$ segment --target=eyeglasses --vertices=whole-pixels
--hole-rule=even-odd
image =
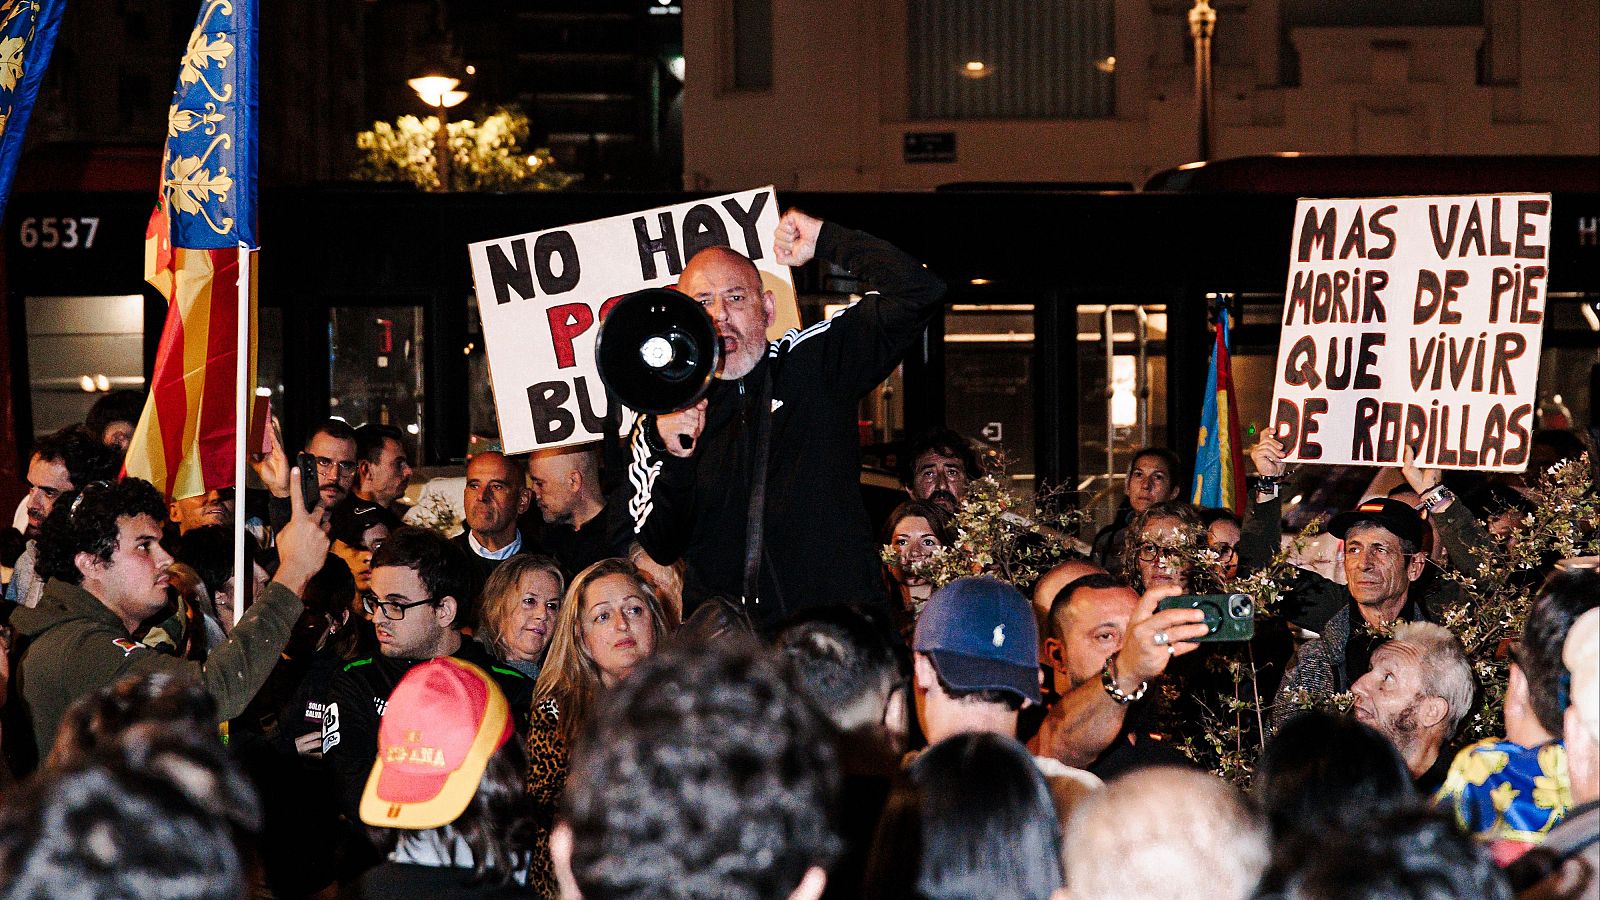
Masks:
[[[363,593],[361,597],[361,604],[364,611],[370,616],[376,615],[380,610],[385,618],[389,620],[402,620],[409,609],[424,605],[436,605],[438,601],[431,599],[427,599],[406,603],[379,600],[376,595],[369,591]]]
[[[1139,560],[1148,563],[1153,563],[1166,557],[1180,554],[1184,548],[1177,546],[1164,546],[1148,542],[1137,546],[1136,555]]]
[[[1236,546],[1225,542],[1217,542],[1209,545],[1210,549],[1216,552],[1219,558],[1225,559],[1236,555]]]
[[[320,456],[314,457],[315,465],[319,473],[324,473],[337,468],[338,473],[344,476],[353,475],[357,470],[358,465],[356,461],[336,460]]]

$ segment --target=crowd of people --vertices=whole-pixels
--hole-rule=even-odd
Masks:
[[[1221,657],[1206,610],[1162,600],[1207,593],[1271,561],[1282,537],[1283,448],[1269,436],[1256,447],[1247,515],[1182,502],[1182,459],[1161,447],[1135,452],[1114,521],[1066,554],[1031,584],[978,574],[936,585],[923,564],[956,544],[955,519],[982,467],[971,443],[946,429],[911,438],[899,456],[907,499],[875,530],[860,498],[856,401],[893,368],[940,307],[944,286],[929,269],[883,241],[790,210],[778,229],[774,258],[792,266],[818,259],[855,273],[875,289],[842,314],[769,343],[773,298],[748,258],[714,247],[690,258],[677,287],[707,309],[722,343],[717,382],[695,407],[637,420],[616,472],[598,447],[474,455],[465,467],[459,534],[405,522],[412,470],[404,433],[387,425],[324,421],[291,453],[276,432],[251,464],[258,486],[174,499],[117,471],[141,398],[110,394],[86,422],[38,440],[7,560],[0,722],[0,898],[54,897],[1121,898],[1596,897],[1600,873],[1600,570],[1550,559],[1524,576],[1541,584],[1525,620],[1513,626],[1501,737],[1465,743],[1461,723],[1484,700],[1473,665],[1439,610],[1472,599],[1439,571],[1480,565],[1471,547],[1508,539],[1505,515],[1526,501],[1514,482],[1448,487],[1438,471],[1404,465],[1398,488],[1332,517],[1326,529],[1343,547],[1339,571],[1285,576],[1277,615],[1256,617],[1248,644],[1259,680],[1264,748],[1247,791],[1205,770],[1185,752],[1201,736],[1195,707]],[[1543,432],[1536,466],[1583,454],[1572,434]],[[246,519],[248,584],[233,571],[235,519]]]

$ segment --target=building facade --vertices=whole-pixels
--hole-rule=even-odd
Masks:
[[[685,187],[719,190],[767,183],[798,190],[914,190],[970,181],[1113,183],[1141,185],[1152,175],[1198,158],[1189,0],[719,0],[685,7]],[[1218,0],[1213,53],[1215,158],[1282,152],[1333,154],[1594,154],[1600,151],[1600,5],[1596,0],[1348,0],[1335,4],[1306,0]]]

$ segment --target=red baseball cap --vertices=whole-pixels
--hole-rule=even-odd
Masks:
[[[501,690],[481,668],[457,658],[440,657],[411,668],[392,692],[380,722],[377,757],[363,793],[359,810],[362,821],[371,826],[425,830],[449,824],[461,814],[476,793],[489,760],[511,735],[513,728],[507,700]]]

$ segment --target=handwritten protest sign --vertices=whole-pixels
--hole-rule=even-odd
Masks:
[[[595,364],[594,346],[599,325],[614,302],[630,292],[650,287],[672,287],[693,254],[711,245],[728,246],[750,258],[760,271],[764,288],[774,293],[777,313],[768,333],[773,338],[800,324],[789,269],[773,261],[772,248],[779,217],[774,190],[769,187],[469,245],[469,250],[502,444],[508,454],[600,441],[609,404]]]
[[[1329,464],[1397,465],[1407,444],[1424,467],[1516,471],[1526,469],[1532,427],[1547,283],[1551,198],[1549,194],[1298,201],[1276,372],[1272,432],[1286,446],[1286,459]]]

